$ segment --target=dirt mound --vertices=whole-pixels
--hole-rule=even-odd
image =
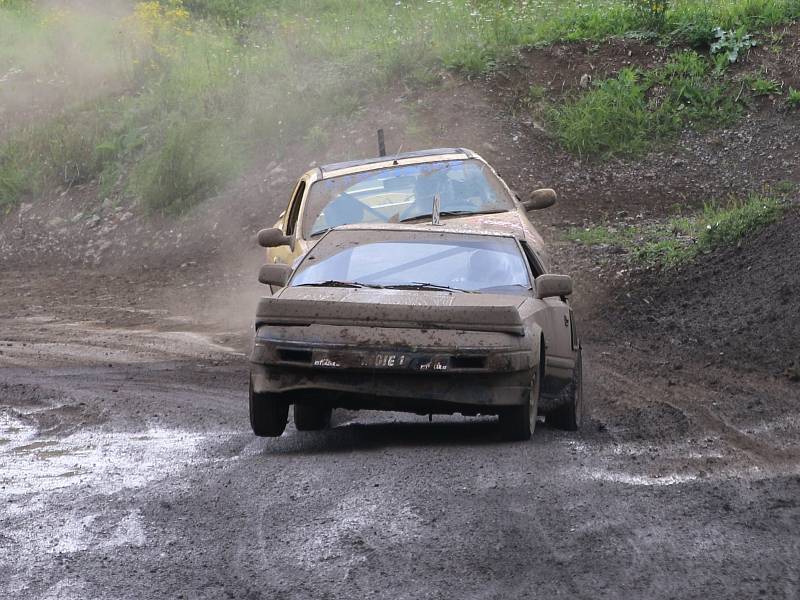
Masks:
[[[704,356],[706,360],[747,368],[758,367],[795,379],[800,371],[800,287],[800,211],[792,210],[784,219],[738,245],[702,257],[694,264],[674,274],[650,274],[618,296],[611,321],[636,335],[661,338],[662,344]]]

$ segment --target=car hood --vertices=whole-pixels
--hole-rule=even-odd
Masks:
[[[509,210],[511,211],[494,213],[469,215],[450,217],[446,216],[442,218],[442,223],[449,228],[456,229],[460,229],[471,232],[502,232],[523,239],[525,238],[525,229],[518,213],[513,210]]]
[[[264,325],[308,326],[312,324],[342,326],[427,329],[450,329],[509,333],[522,336],[525,332],[518,308],[527,297],[519,295],[451,293],[450,292],[311,287],[284,288],[277,296],[261,298],[256,315],[256,330]]]
[[[485,294],[422,290],[404,290],[300,286],[283,288],[276,296],[281,300],[308,300],[387,305],[418,306],[454,306],[459,307],[482,306],[509,306],[517,308],[526,300],[527,296],[510,294]]]

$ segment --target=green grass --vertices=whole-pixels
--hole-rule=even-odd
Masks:
[[[786,103],[789,108],[795,108],[800,107],[800,90],[797,90],[791,87],[789,87],[786,100]]]
[[[624,69],[618,76],[601,82],[590,92],[578,96],[575,100],[552,109],[551,118],[559,140],[566,149],[580,156],[626,153],[632,154],[641,151],[648,143],[648,137],[655,124],[653,117],[647,106],[646,87],[637,71],[633,69]]]
[[[31,191],[24,163],[18,145],[8,144],[0,152],[0,215],[10,210],[22,195]]]
[[[782,90],[782,85],[780,81],[769,79],[762,77],[754,77],[748,81],[748,86],[754,95],[759,96],[763,96],[780,95]]]
[[[800,16],[800,0],[671,0],[655,15],[646,1],[609,0],[184,0],[185,16],[178,1],[133,4],[138,16],[119,17],[115,12],[85,11],[66,3],[58,10],[22,0],[0,0],[0,78],[13,71],[23,73],[13,84],[36,99],[42,88],[24,88],[31,81],[65,81],[48,118],[0,123],[0,202],[8,207],[24,195],[98,179],[102,194],[115,193],[137,198],[145,209],[174,214],[218,192],[250,165],[281,156],[285,146],[299,140],[318,145],[326,140],[325,121],[357,112],[372,95],[399,81],[412,86],[432,85],[443,68],[474,76],[490,72],[515,59],[519,48],[566,40],[599,40],[612,35],[636,34],[708,47],[715,27],[752,32]],[[604,82],[570,107],[575,124],[564,113],[559,130],[565,145],[580,153],[636,152],[653,136],[667,137],[681,126],[723,123],[733,111],[724,85],[710,80],[707,72],[697,76],[676,75],[667,83],[654,81],[649,74],[625,72],[615,81]],[[613,130],[612,139],[592,140],[598,129]],[[667,98],[653,103],[653,89],[666,88]],[[595,123],[590,116],[599,109],[602,115]]]
[[[569,230],[566,238],[579,243],[592,246],[605,245],[624,249],[636,264],[649,267],[675,268],[687,263],[700,254],[709,252],[718,248],[736,244],[779,219],[787,206],[779,198],[754,196],[745,200],[733,202],[725,205],[706,204],[701,212],[688,216],[675,217],[665,222],[638,227],[628,225],[619,227],[601,226],[583,229],[577,228]]]
[[[147,210],[164,214],[178,214],[202,200],[219,192],[234,173],[238,172],[240,158],[235,149],[230,147],[219,124],[198,118],[189,120],[177,120],[169,125],[157,145],[158,150],[149,154],[134,167],[132,180],[134,188]]]
[[[654,143],[672,136],[688,126],[699,128],[729,124],[735,120],[741,111],[731,84],[713,76],[711,62],[694,51],[682,51],[674,54],[664,66],[650,71],[624,69],[615,77],[601,81],[591,90],[550,110],[550,119],[556,134],[564,147],[579,156],[607,156],[639,153]]]

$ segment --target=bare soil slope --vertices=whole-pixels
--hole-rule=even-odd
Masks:
[[[701,257],[696,263],[677,272],[649,273],[617,296],[610,323],[638,337],[659,338],[668,346],[691,355],[715,355],[733,367],[748,369],[763,368],[795,379],[800,373],[800,270],[800,212],[794,210],[784,219],[738,245]]]

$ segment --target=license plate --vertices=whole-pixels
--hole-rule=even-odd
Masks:
[[[370,368],[402,368],[406,366],[407,357],[406,354],[382,353],[377,353],[373,355],[362,355],[362,366]]]
[[[315,351],[313,357],[313,366],[324,368],[353,368],[399,370],[434,371],[448,371],[449,356],[434,356],[414,353],[386,352]]]

